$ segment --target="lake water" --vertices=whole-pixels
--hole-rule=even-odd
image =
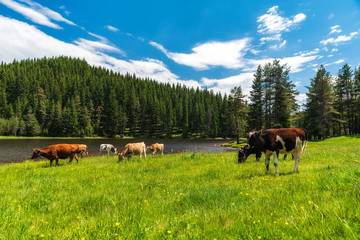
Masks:
[[[222,147],[219,145],[230,141],[229,140],[213,139],[147,139],[138,138],[134,139],[0,139],[0,163],[7,163],[20,162],[31,158],[32,153],[34,148],[43,148],[50,145],[63,143],[74,144],[86,144],[88,147],[89,156],[99,155],[99,149],[100,145],[105,143],[112,144],[121,151],[127,143],[140,142],[144,141],[147,146],[148,146],[154,143],[162,143],[165,145],[164,154],[184,152],[202,152],[215,153],[231,151],[236,151],[236,149]]]

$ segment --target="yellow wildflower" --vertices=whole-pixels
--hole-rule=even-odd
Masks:
[[[169,230],[166,232],[169,234],[171,234],[171,231]]]
[[[119,224],[121,223],[117,222],[115,224],[117,227],[121,225]]]
[[[310,201],[308,201],[308,204],[311,205],[313,203]]]

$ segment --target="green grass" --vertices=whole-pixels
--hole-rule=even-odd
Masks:
[[[300,162],[298,174],[290,174],[295,166],[291,159],[279,161],[280,176],[274,175],[274,168],[271,162],[269,175],[265,175],[265,168],[263,160],[257,163],[253,155],[243,164],[237,164],[236,152],[216,154],[187,153],[158,156],[140,160],[136,155],[131,162],[125,161],[118,163],[116,157],[94,157],[81,159],[79,164],[62,160],[60,166],[49,167],[49,161],[27,162],[0,166],[0,239],[210,239],[360,239],[360,138],[341,137],[317,142],[310,142]]]

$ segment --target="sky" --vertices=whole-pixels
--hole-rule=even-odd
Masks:
[[[105,67],[124,74],[133,73],[142,78],[147,77],[163,83],[179,83],[190,87],[211,89],[226,95],[236,86],[240,86],[248,97],[256,67],[277,59],[290,68],[290,80],[295,84],[299,94],[297,98],[300,104],[305,101],[307,89],[319,66],[324,65],[331,75],[337,76],[339,69],[346,63],[354,68],[360,65],[360,1],[350,0],[337,1],[333,0],[294,1],[248,0],[187,0],[147,1],[143,0],[121,1],[110,0],[92,1],[0,0],[0,61],[7,63],[17,60],[47,57],[68,56],[84,59],[91,65]]]

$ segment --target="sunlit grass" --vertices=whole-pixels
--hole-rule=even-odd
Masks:
[[[96,157],[81,159],[78,164],[62,160],[60,166],[49,167],[49,161],[31,162],[0,166],[0,239],[157,239],[171,238],[190,239],[328,239],[359,239],[360,232],[360,138],[341,137],[320,142],[310,142],[307,149],[300,162],[298,174],[291,174],[295,164],[291,159],[278,161],[280,176],[276,176],[271,162],[269,175],[265,175],[265,166],[263,161],[257,163],[253,155],[243,164],[237,164],[237,152],[213,154],[191,153],[149,156],[146,160],[135,155],[130,163],[126,160],[118,163],[116,156],[106,157]]]

